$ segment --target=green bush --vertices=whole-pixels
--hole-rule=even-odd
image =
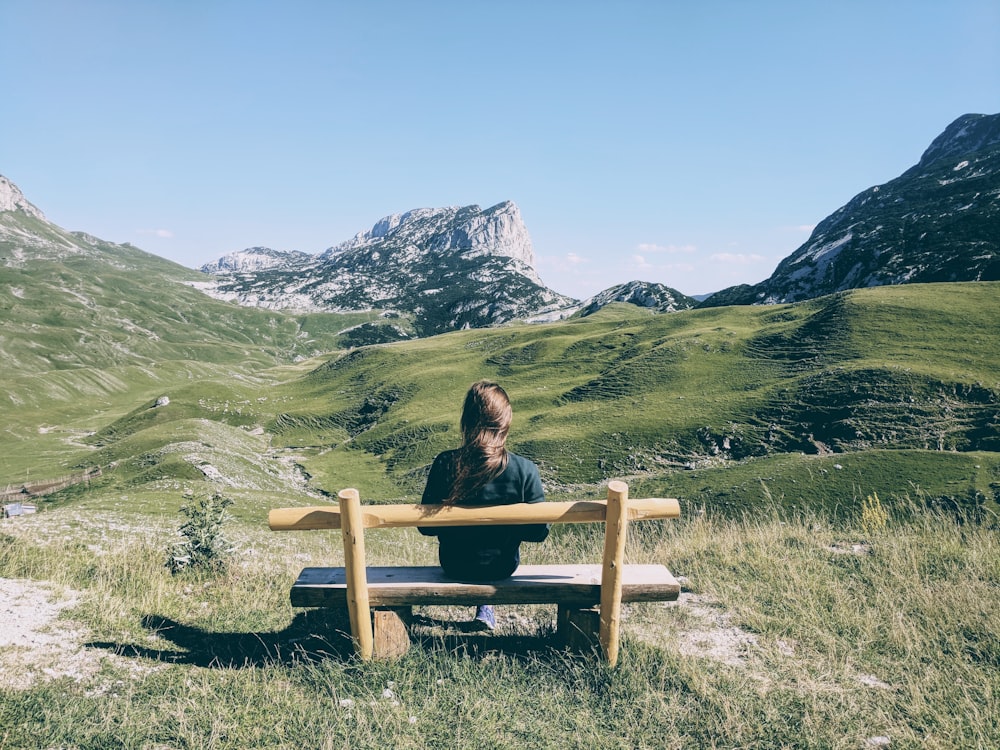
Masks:
[[[183,505],[179,511],[188,518],[178,531],[181,537],[168,550],[167,568],[174,574],[186,569],[220,572],[225,569],[227,559],[232,551],[231,545],[223,533],[222,526],[230,517],[226,510],[233,501],[217,492],[209,497],[203,498],[196,503]]]

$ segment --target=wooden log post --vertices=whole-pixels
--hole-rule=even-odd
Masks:
[[[611,481],[608,486],[605,541],[601,585],[599,643],[610,667],[616,666],[618,658],[620,635],[622,586],[622,574],[628,519],[628,485],[620,481]]]
[[[364,521],[361,509],[359,492],[355,489],[345,489],[338,493],[345,560],[345,569],[348,610],[352,636],[358,656],[364,661],[372,660],[374,647],[373,627],[369,602],[364,537]]]
[[[599,646],[600,612],[598,607],[581,608],[577,606],[570,606],[559,604],[557,612],[557,636],[564,647],[572,651],[581,652],[592,651]]]
[[[410,646],[410,641],[406,623],[410,618],[410,608],[401,608],[377,609],[373,612],[374,639],[373,644],[373,656],[377,659],[386,659],[399,657],[406,654]]]

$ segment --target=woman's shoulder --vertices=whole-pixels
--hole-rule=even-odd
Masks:
[[[446,450],[438,453],[433,462],[433,466],[450,466],[454,465],[456,456],[460,451],[452,449],[453,450]]]
[[[538,470],[536,465],[534,462],[527,458],[518,454],[508,451],[508,466],[513,467],[520,472],[537,472]]]

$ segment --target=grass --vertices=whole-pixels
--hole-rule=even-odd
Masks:
[[[814,512],[791,512],[776,504],[740,519],[705,511],[679,521],[632,525],[628,559],[663,562],[688,581],[681,605],[635,604],[628,610],[620,665],[611,671],[592,655],[571,655],[551,648],[547,608],[503,608],[499,635],[425,635],[403,660],[363,665],[354,661],[339,630],[344,620],[290,609],[286,590],[300,566],[337,563],[339,542],[323,532],[271,534],[236,506],[228,535],[237,541],[235,562],[219,576],[171,576],[162,563],[181,516],[62,508],[0,525],[0,577],[50,582],[58,590],[79,592],[78,603],[54,625],[68,631],[84,626],[75,648],[94,664],[72,676],[55,667],[51,678],[38,671],[28,687],[0,691],[0,745],[6,748],[63,747],[561,747],[599,748],[724,747],[861,747],[869,737],[890,737],[893,747],[991,747],[1000,742],[1000,723],[989,709],[1000,693],[1000,544],[994,531],[899,497],[883,531],[862,530],[862,523]],[[527,562],[594,561],[600,557],[600,531],[589,527],[558,527],[546,544],[525,546]],[[433,562],[433,543],[410,531],[371,533],[368,556],[373,564]],[[33,668],[28,658],[2,663],[4,679]],[[709,650],[729,635],[728,651]],[[446,611],[435,616],[468,617],[468,613]]]
[[[992,503],[996,478],[957,457],[1000,453],[995,404],[1000,393],[995,282],[887,287],[849,292],[795,305],[706,309],[656,316],[627,305],[609,307],[592,316],[546,325],[475,330],[324,355],[296,363],[273,359],[294,327],[309,325],[329,337],[337,320],[309,315],[299,321],[261,310],[238,322],[232,309],[219,312],[220,326],[202,333],[218,341],[209,360],[193,364],[169,348],[138,350],[158,365],[107,362],[105,369],[81,366],[29,374],[12,371],[8,405],[0,407],[11,446],[0,458],[0,474],[10,483],[60,476],[95,464],[118,473],[105,481],[123,490],[140,491],[144,482],[199,480],[197,465],[170,446],[199,441],[213,466],[224,451],[248,460],[252,442],[233,430],[263,431],[268,447],[256,472],[268,473],[267,462],[295,456],[316,487],[332,494],[345,485],[359,485],[367,498],[404,499],[418,494],[432,456],[457,442],[457,416],[464,391],[476,378],[497,378],[512,395],[516,415],[510,445],[538,462],[551,493],[570,492],[622,476],[654,486],[683,487],[686,497],[708,504],[742,503],[756,493],[797,503],[832,505],[854,498],[844,481],[808,481],[801,470],[780,486],[770,486],[766,473],[715,492],[712,482],[693,485],[714,468],[732,466],[734,479],[807,456],[829,473],[829,455],[873,455],[862,472],[848,472],[865,491],[899,492],[917,489],[940,497],[978,490]],[[230,430],[227,438],[208,437],[208,421]],[[162,394],[172,399],[165,409],[149,407]],[[239,346],[256,354],[240,362]],[[263,338],[237,343],[254,330]],[[234,466],[233,485],[246,472]],[[892,481],[869,481],[880,472]]]
[[[919,450],[870,450],[822,456],[797,454],[785,454],[735,462],[724,462],[662,476],[636,477],[632,484],[634,496],[674,496],[683,498],[689,506],[737,516],[776,504],[794,510],[821,510],[833,516],[851,517],[857,514],[865,497],[872,492],[878,493],[888,505],[910,502],[910,497],[920,497],[925,502],[973,511],[975,506],[991,514],[998,512],[994,496],[1000,480],[1000,455],[993,452],[975,452],[967,453]]]

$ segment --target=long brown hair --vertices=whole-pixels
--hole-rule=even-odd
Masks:
[[[507,393],[497,384],[486,380],[473,383],[466,396],[461,417],[461,427],[463,443],[456,456],[455,473],[450,494],[444,502],[448,504],[458,503],[501,474],[507,468],[508,456],[505,445],[512,419],[512,410]]]

